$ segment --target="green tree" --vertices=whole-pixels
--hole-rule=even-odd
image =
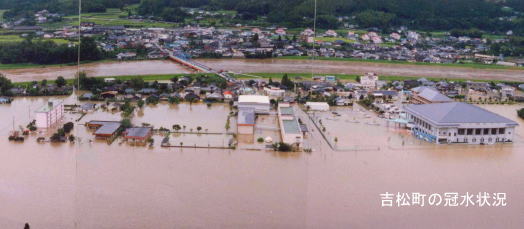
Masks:
[[[56,86],[58,87],[62,87],[66,85],[66,79],[65,81],[64,77],[60,76],[59,75],[55,81]]]
[[[362,12],[355,15],[355,19],[358,24],[362,27],[367,28],[372,27],[385,28],[389,28],[389,27],[396,16],[395,14],[388,13],[381,11],[371,10],[367,10]]]
[[[3,95],[8,95],[8,91],[13,87],[13,85],[10,79],[6,78],[3,74],[0,73],[0,94]]]

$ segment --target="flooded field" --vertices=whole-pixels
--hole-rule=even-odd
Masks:
[[[81,142],[73,144],[36,143],[34,135],[23,143],[7,142],[7,136],[12,127],[25,126],[32,118],[32,112],[45,103],[47,98],[35,98],[17,98],[11,105],[0,105],[0,228],[22,228],[26,221],[36,228],[316,228],[521,228],[524,223],[524,165],[524,122],[516,116],[516,110],[523,105],[485,105],[484,107],[519,122],[515,143],[486,146],[419,144],[415,145],[387,144],[388,140],[403,135],[407,139],[412,137],[394,129],[383,131],[387,127],[344,122],[352,119],[351,114],[361,116],[348,108],[337,109],[344,125],[336,125],[329,120],[324,123],[331,135],[339,138],[338,143],[350,148],[353,143],[382,146],[376,150],[332,151],[303,112],[297,112],[312,131],[306,138],[314,150],[310,153],[278,153],[266,151],[175,148],[163,148],[159,146],[161,140],[156,137],[154,147],[135,147],[119,143],[89,142],[93,137],[81,124],[92,119],[120,119],[119,115],[96,111],[75,124],[74,134],[81,137]],[[434,193],[453,192],[485,192],[507,192],[508,207],[427,207],[381,208],[379,193],[413,192]],[[132,120],[136,124],[146,122],[158,127],[178,124],[193,128],[201,126],[209,131],[225,132],[225,121],[229,111],[228,106],[218,105],[213,106],[180,104],[174,106],[160,104],[155,107],[147,107]],[[200,140],[198,135],[192,134],[186,141],[220,141],[213,137]],[[271,135],[274,130],[262,130],[254,135]],[[80,114],[67,114],[66,120],[76,120]],[[270,124],[275,121],[268,118],[261,123]],[[73,98],[66,98],[66,103],[73,103]]]
[[[448,67],[417,65],[392,64],[361,62],[335,61],[321,61],[274,59],[198,59],[197,61],[210,67],[216,70],[226,70],[238,73],[303,73],[308,72],[342,74],[362,74],[368,72],[375,72],[382,75],[425,77],[437,77],[450,79],[454,78],[477,79],[486,79],[516,81],[520,81],[524,82],[524,70],[484,69],[479,69],[456,67]],[[82,70],[87,72],[91,76],[111,76],[126,75],[165,74],[188,73],[189,70],[168,60],[152,60],[150,61],[109,62],[86,64],[82,65]],[[4,70],[0,71],[15,82],[48,79],[54,79],[58,76],[63,76],[67,78],[73,78],[77,70],[76,66],[66,66],[64,67],[48,67]]]

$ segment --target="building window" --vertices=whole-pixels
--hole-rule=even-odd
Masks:
[[[505,132],[505,128],[499,128],[499,134],[504,134]]]
[[[489,133],[489,129],[486,128],[486,130],[485,128],[483,134],[486,135],[490,134]]]
[[[481,135],[481,129],[475,129],[475,135]]]
[[[464,135],[465,133],[465,129],[458,129],[458,135]]]
[[[497,133],[497,129],[496,128],[492,128],[491,131],[491,132],[492,135],[496,135]]]
[[[467,129],[467,135],[472,135],[473,133],[473,129]]]

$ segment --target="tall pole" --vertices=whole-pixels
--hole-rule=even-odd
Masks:
[[[77,85],[77,90],[81,89],[80,88],[80,70],[81,52],[81,12],[82,8],[81,7],[82,2],[83,1],[79,0],[78,11],[78,47],[77,66],[77,76],[78,80]]]
[[[314,0],[314,13],[313,30],[314,34],[313,41],[313,52],[312,54],[313,56],[312,59],[314,63],[316,51],[315,47],[316,39],[316,31],[317,13],[317,0]],[[314,71],[313,62],[311,65],[311,76],[313,79],[313,69]]]

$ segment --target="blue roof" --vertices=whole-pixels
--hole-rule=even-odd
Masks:
[[[470,104],[459,102],[452,102],[450,103],[440,103],[416,105],[412,104],[405,107],[406,112],[413,114],[430,122],[437,125],[456,125],[462,123],[503,123],[510,126],[517,126],[518,124],[514,121],[492,112]]]
[[[251,108],[240,108],[238,114],[238,119],[237,124],[250,125],[255,125],[255,109]]]

